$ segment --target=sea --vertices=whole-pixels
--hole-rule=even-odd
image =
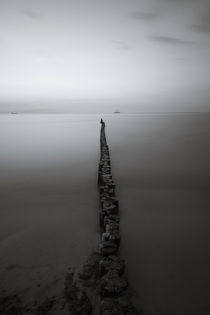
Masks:
[[[25,299],[39,299],[48,294],[56,294],[62,288],[64,275],[69,268],[78,268],[92,251],[98,248],[99,240],[97,175],[100,152],[100,119],[105,120],[107,141],[109,145],[112,164],[112,172],[116,185],[116,194],[120,202],[121,256],[126,262],[126,274],[129,281],[130,293],[137,308],[144,308],[144,315],[210,315],[210,146],[210,113],[143,113],[133,114],[0,114],[0,292],[20,292]]]

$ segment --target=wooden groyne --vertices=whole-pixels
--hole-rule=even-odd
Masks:
[[[128,281],[124,274],[125,268],[125,261],[119,257],[119,250],[121,238],[120,231],[119,202],[115,194],[115,184],[112,176],[111,167],[111,161],[105,133],[105,123],[101,118],[100,147],[100,159],[98,173],[99,200],[100,202],[99,219],[101,239],[100,244],[100,249],[101,259],[99,262],[100,286],[100,315],[124,315],[122,314],[132,315],[137,314],[135,307],[131,303],[128,292]]]

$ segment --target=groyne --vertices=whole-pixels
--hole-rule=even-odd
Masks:
[[[120,229],[120,215],[119,202],[115,193],[115,184],[112,176],[110,155],[105,132],[105,122],[101,119],[100,148],[100,158],[98,172],[99,207],[100,243],[99,250],[91,252],[84,263],[76,268],[71,266],[67,269],[63,283],[64,288],[58,288],[54,291],[53,285],[54,281],[50,282],[50,288],[47,286],[42,288],[38,283],[38,289],[34,298],[32,297],[27,301],[24,295],[23,291],[15,292],[17,291],[8,292],[5,290],[0,293],[0,314],[5,315],[24,315],[28,314],[45,315],[55,314],[64,315],[68,314],[75,315],[142,315],[143,311],[137,311],[131,301],[131,296],[129,293],[128,281],[125,275],[125,261],[120,258],[119,250],[121,242]],[[58,281],[62,280],[58,274]],[[28,295],[28,289],[24,291]]]
[[[100,158],[98,172],[98,181],[100,209],[99,210],[100,238],[100,253],[101,257],[99,263],[100,289],[100,315],[121,315],[125,314],[130,315],[139,314],[131,302],[128,287],[128,281],[125,275],[125,261],[120,258],[119,254],[120,242],[121,242],[120,229],[119,202],[114,191],[116,187],[112,176],[111,165],[111,161],[109,151],[109,147],[107,143],[105,131],[105,123],[101,118],[100,145]]]

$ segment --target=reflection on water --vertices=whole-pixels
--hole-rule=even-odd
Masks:
[[[114,177],[117,187],[117,195],[120,199],[122,246],[122,255],[126,260],[127,271],[137,304],[144,306],[145,315],[188,314],[210,314],[209,294],[210,290],[210,275],[209,271],[210,255],[209,207],[210,203],[210,169],[209,165],[210,155],[210,114],[163,114],[123,115],[102,115],[107,127],[106,134],[110,148]],[[3,280],[2,285],[14,283],[15,278],[18,287],[23,287],[29,278],[37,279],[36,269],[49,263],[56,273],[62,272],[70,262],[74,265],[81,263],[85,256],[97,243],[97,166],[99,155],[99,115],[1,115],[0,120],[0,144],[1,148],[0,163],[1,178],[0,183],[1,204],[0,211],[0,270]],[[23,271],[6,273],[5,267],[12,264],[20,265]],[[40,275],[46,274],[46,267],[39,270]],[[18,280],[23,273],[26,280]]]

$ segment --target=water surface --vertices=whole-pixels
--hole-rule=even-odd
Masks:
[[[111,154],[113,173],[117,186],[117,195],[120,200],[121,230],[122,238],[121,254],[126,260],[127,272],[136,304],[144,307],[145,315],[188,314],[210,315],[209,295],[210,291],[210,232],[209,228],[210,218],[209,210],[210,202],[210,114],[164,114],[118,115],[103,115],[106,125],[106,132]],[[31,294],[39,297],[41,291],[34,288],[41,283],[41,288],[51,290],[57,281],[61,280],[68,266],[78,266],[98,243],[97,223],[98,196],[96,183],[97,177],[97,165],[99,158],[99,115],[28,115],[0,115],[0,122],[0,171],[1,175],[0,182],[0,266],[1,288],[23,290],[29,287]]]

